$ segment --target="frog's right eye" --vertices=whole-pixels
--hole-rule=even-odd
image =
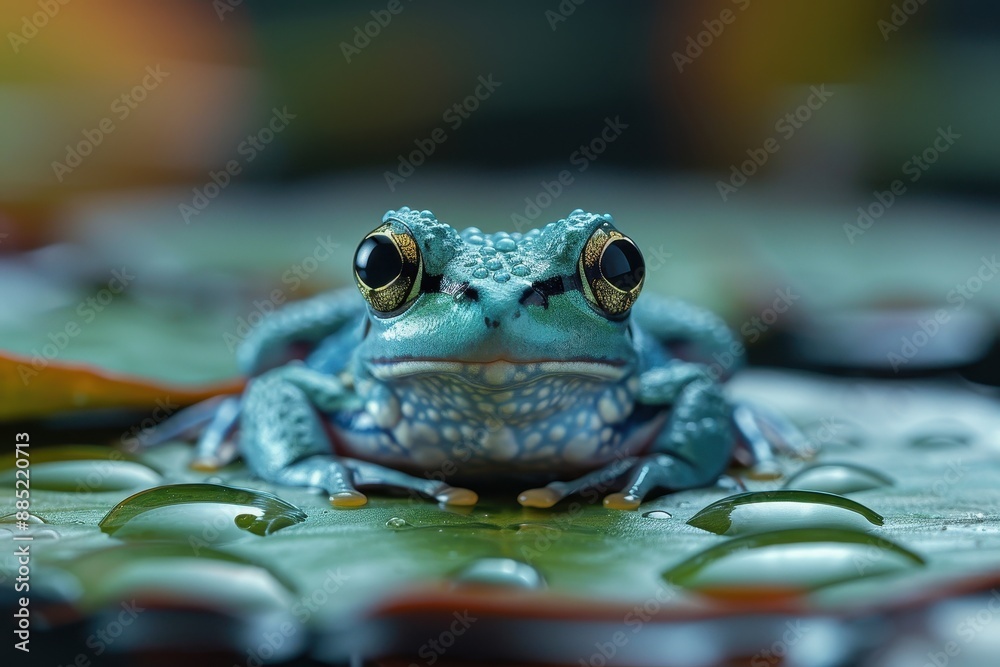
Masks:
[[[354,258],[354,267],[356,283],[362,295],[375,311],[384,315],[396,315],[419,294],[422,269],[422,259],[416,242],[409,229],[401,222],[390,220],[367,235],[358,246]]]

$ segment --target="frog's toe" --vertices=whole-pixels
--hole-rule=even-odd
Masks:
[[[636,510],[647,495],[658,488],[681,488],[691,485],[678,483],[688,475],[684,465],[670,455],[662,454],[655,454],[637,461],[629,471],[626,485],[618,492],[607,495],[602,503],[609,509],[626,510]]]
[[[566,494],[550,487],[542,487],[527,490],[518,495],[518,503],[525,507],[542,508],[550,508],[565,496]]]
[[[368,498],[363,494],[356,490],[345,490],[330,494],[330,502],[333,506],[346,508],[359,507],[367,504]]]
[[[444,504],[456,506],[474,506],[478,501],[478,494],[468,489],[457,487],[452,487],[447,485],[443,485],[432,495],[435,499]]]
[[[617,492],[606,496],[603,501],[603,504],[606,508],[618,510],[634,510],[638,508],[642,501],[642,497],[628,493],[622,492]]]

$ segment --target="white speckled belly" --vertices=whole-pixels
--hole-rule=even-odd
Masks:
[[[580,366],[577,373],[572,366],[498,364],[437,365],[436,372],[421,372],[359,382],[359,391],[365,398],[365,408],[334,428],[340,445],[350,455],[424,473],[442,471],[447,476],[511,472],[564,471],[589,469],[620,456],[632,454],[646,444],[649,429],[638,429],[630,421],[638,382],[619,372],[615,380],[600,375],[611,371]]]

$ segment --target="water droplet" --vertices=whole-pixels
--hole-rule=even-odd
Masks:
[[[497,271],[493,276],[495,281],[502,283],[507,282],[510,278],[510,274],[505,271]]]
[[[667,571],[663,576],[669,583],[708,592],[723,592],[734,593],[740,589],[751,590],[765,588],[793,593],[870,576],[900,571],[923,565],[924,559],[900,546],[885,539],[851,530],[800,528],[733,538],[699,553]]]
[[[93,608],[124,599],[149,598],[179,601],[183,604],[204,606],[210,609],[224,609],[238,613],[279,611],[288,609],[293,600],[290,592],[294,588],[279,575],[237,555],[226,553],[207,547],[185,543],[152,542],[125,544],[84,554],[65,564],[64,568],[78,580],[84,592],[86,607]]]
[[[401,518],[396,517],[392,517],[386,521],[386,527],[395,530],[401,530],[414,527],[409,523]]]
[[[263,536],[305,520],[306,514],[298,508],[272,494],[260,491],[210,484],[178,484],[158,487],[141,492],[123,500],[98,523],[102,531],[118,538],[138,540],[147,539],[174,539],[187,542],[193,540],[203,544],[223,544],[247,537],[248,533]]]
[[[787,489],[799,489],[841,494],[869,490],[893,485],[893,480],[875,469],[858,464],[828,462],[810,466],[801,470],[790,478],[783,487]]]
[[[497,271],[503,268],[503,263],[498,259],[494,258],[486,261],[485,268],[491,271]]]
[[[478,267],[473,270],[472,274],[474,278],[480,279],[485,278],[489,275],[489,271],[484,267]]]
[[[534,590],[544,588],[545,582],[541,574],[533,567],[526,563],[507,558],[482,558],[467,567],[453,577],[457,585],[471,585],[469,584],[510,587]]]
[[[973,440],[973,436],[959,425],[953,425],[946,423],[936,423],[920,435],[912,437],[910,441],[912,447],[924,449],[937,449],[954,448],[968,446]]]
[[[160,475],[149,467],[134,461],[102,459],[104,460],[76,460],[41,462],[33,462],[31,470],[31,486],[36,490],[88,493],[127,490],[155,485],[161,481]],[[15,471],[11,470],[0,475],[0,483],[13,484]]]
[[[646,512],[641,515],[646,518],[657,519],[668,519],[672,518],[672,514],[668,512],[660,510],[656,510],[652,511]]]
[[[41,518],[33,514],[28,514],[26,519],[19,519],[17,516],[18,513],[12,513],[0,517],[0,524],[15,524],[22,520],[29,525],[38,525],[45,524],[48,523]]]
[[[693,516],[687,523],[692,526],[718,534],[734,535],[756,533],[786,528],[834,528],[864,531],[883,524],[883,518],[872,510],[850,499],[830,493],[795,490],[778,490],[762,492],[749,492],[727,497],[709,505]]]
[[[519,264],[511,267],[511,273],[516,276],[521,277],[527,276],[530,272],[530,268],[523,264]]]
[[[517,248],[517,244],[513,239],[509,238],[502,238],[497,240],[495,246],[498,251],[506,253],[513,251]]]

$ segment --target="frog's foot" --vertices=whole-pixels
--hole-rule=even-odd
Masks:
[[[729,417],[731,410],[718,385],[705,376],[701,369],[683,364],[649,374],[644,380],[645,396],[650,405],[662,400],[673,405],[667,423],[650,445],[649,453],[641,457],[621,460],[569,483],[558,482],[522,493],[519,499],[522,505],[548,508],[570,493],[591,492],[602,493],[615,478],[624,477],[626,482],[617,491],[604,497],[604,506],[613,509],[636,509],[647,495],[658,489],[674,491],[707,485],[717,479],[729,461],[733,445],[733,436]]]
[[[467,506],[475,505],[478,500],[477,494],[471,490],[450,486],[437,480],[423,479],[389,468],[359,460],[320,454],[290,464],[272,477],[273,481],[280,484],[320,488],[329,494],[330,503],[335,507],[348,508],[364,506],[368,499],[357,487],[374,486],[389,487],[419,493],[448,505]]]
[[[782,477],[782,472],[775,454],[779,453],[802,459],[808,459],[814,457],[817,451],[793,424],[783,417],[760,406],[743,404],[738,404],[733,407],[732,418],[740,437],[734,456],[736,460],[750,468],[748,476],[759,480],[772,480]]]
[[[547,508],[551,507],[564,498],[576,494],[593,489],[599,493],[601,489],[607,489],[616,480],[622,477],[637,460],[633,458],[622,458],[574,480],[566,482],[559,481],[550,483],[543,487],[530,489],[519,494],[518,501],[522,506],[538,508]]]
[[[597,495],[613,488],[621,489],[604,497],[603,504],[610,509],[634,510],[638,508],[644,498],[657,488],[680,489],[692,486],[692,480],[700,474],[694,467],[668,454],[654,454],[636,458],[624,458],[569,482],[553,482],[543,487],[527,490],[519,495],[518,502],[525,507],[549,508],[567,496],[581,493],[587,497],[589,490],[596,500]],[[621,487],[614,483],[624,477],[626,481]]]
[[[375,486],[391,487],[419,493],[448,504],[471,505],[478,501],[476,494],[469,490],[451,487],[436,480],[418,478],[376,464],[331,454],[332,445],[320,415],[357,404],[357,398],[337,377],[329,376],[299,364],[290,364],[254,379],[246,392],[240,433],[242,453],[249,467],[260,477],[277,484],[318,488],[327,492],[333,505],[339,507],[357,507],[367,503],[367,497],[356,487]]]

